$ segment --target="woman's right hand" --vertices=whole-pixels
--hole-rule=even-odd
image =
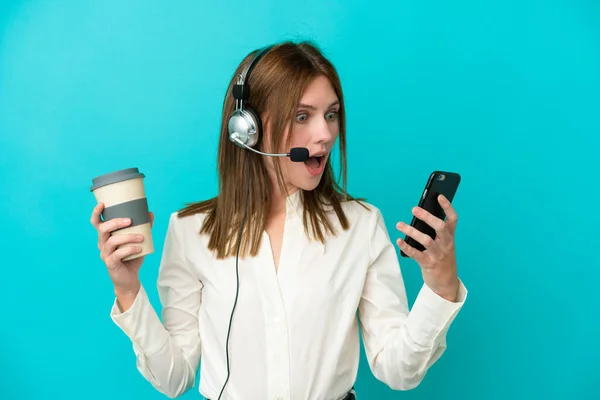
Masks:
[[[144,241],[143,235],[131,234],[111,235],[111,232],[128,226],[132,222],[121,218],[117,218],[107,221],[102,221],[100,216],[104,208],[104,203],[98,203],[93,210],[90,221],[98,233],[98,248],[100,251],[100,256],[107,268],[111,280],[114,286],[115,293],[122,295],[126,295],[135,298],[140,288],[140,282],[138,273],[145,257],[140,257],[126,261],[122,261],[123,258],[141,251],[141,246],[134,245]],[[153,225],[154,215],[150,211],[150,224]],[[118,247],[125,244],[134,244],[131,246],[124,246],[119,249]]]

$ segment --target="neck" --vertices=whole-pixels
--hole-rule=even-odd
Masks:
[[[279,216],[286,213],[286,207],[287,197],[295,192],[299,189],[286,184],[286,190],[284,191],[280,190],[274,171],[269,171],[270,178],[271,182],[272,191],[271,200],[271,205],[270,209],[269,214],[271,218]]]
[[[274,160],[267,158],[265,161],[268,174],[271,184],[271,204],[269,212],[269,218],[271,219],[280,216],[286,212],[286,207],[287,197],[300,189],[286,183],[285,182],[286,190],[282,191],[278,184],[274,164]]]
[[[282,192],[278,186],[276,181],[272,186],[271,206],[270,211],[270,216],[276,216],[285,213],[286,209],[287,196],[294,194],[299,188],[292,188],[288,187],[286,192]]]

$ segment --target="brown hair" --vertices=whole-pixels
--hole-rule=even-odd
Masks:
[[[346,191],[346,146],[344,101],[340,79],[332,63],[326,59],[316,45],[305,41],[298,44],[288,41],[274,46],[262,58],[253,70],[248,83],[251,88],[251,94],[245,106],[253,109],[260,115],[267,112],[272,133],[267,144],[262,136],[255,148],[280,149],[281,139],[290,140],[285,134],[286,127],[294,119],[297,106],[306,88],[315,77],[324,76],[331,82],[340,103],[339,116],[340,175],[342,179],[341,187],[335,180],[330,158],[328,159],[320,182],[314,190],[301,193],[304,207],[303,220],[306,233],[310,233],[322,242],[326,241],[324,232],[335,234],[334,226],[328,218],[330,211],[334,211],[343,229],[349,228],[349,222],[341,206],[342,201],[354,200]],[[251,52],[244,59],[235,72],[228,86],[223,106],[218,157],[219,194],[211,199],[189,204],[177,214],[182,217],[198,213],[207,213],[200,233],[209,234],[208,249],[216,251],[217,259],[235,255],[239,241],[238,233],[243,219],[247,188],[248,192],[247,216],[239,255],[256,255],[260,246],[262,232],[266,229],[270,209],[272,184],[263,160],[263,156],[239,147],[230,141],[228,134],[228,120],[235,107],[235,100],[231,94],[232,86],[236,83],[237,77],[252,60],[256,52]],[[274,162],[279,188],[285,193],[285,186],[278,156]],[[250,186],[246,187],[247,177]]]

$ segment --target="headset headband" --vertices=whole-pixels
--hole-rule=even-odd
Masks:
[[[247,83],[249,79],[251,73],[260,60],[270,49],[274,47],[272,44],[258,51],[257,55],[255,57],[248,67],[239,75],[237,84],[233,88],[233,96],[237,101],[242,100],[248,100],[250,93],[249,87]]]

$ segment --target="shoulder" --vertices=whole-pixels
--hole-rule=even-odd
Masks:
[[[194,237],[198,237],[202,227],[204,220],[206,217],[206,213],[198,213],[188,214],[182,213],[182,210],[178,210],[170,212],[168,219],[168,233],[172,234],[178,237],[179,240],[185,241],[189,238]]]
[[[383,250],[390,250],[394,249],[391,235],[381,210],[373,204],[365,201],[353,200],[342,204],[349,220],[349,236],[355,240],[356,246],[364,246],[368,251],[369,257],[372,262]]]
[[[369,234],[373,232],[378,226],[382,226],[383,222],[383,219],[381,211],[377,206],[363,199],[349,199],[349,200],[341,202],[341,206],[349,224],[349,229],[355,231],[357,230]]]
[[[344,212],[348,217],[351,222],[357,221],[358,222],[373,221],[379,219],[381,216],[381,212],[379,208],[373,204],[364,200],[358,199],[351,199],[341,203],[342,208]]]
[[[171,212],[169,218],[169,227],[181,231],[187,231],[192,230],[198,232],[201,228],[209,213],[213,212],[216,204],[216,197],[187,204],[181,208]]]

